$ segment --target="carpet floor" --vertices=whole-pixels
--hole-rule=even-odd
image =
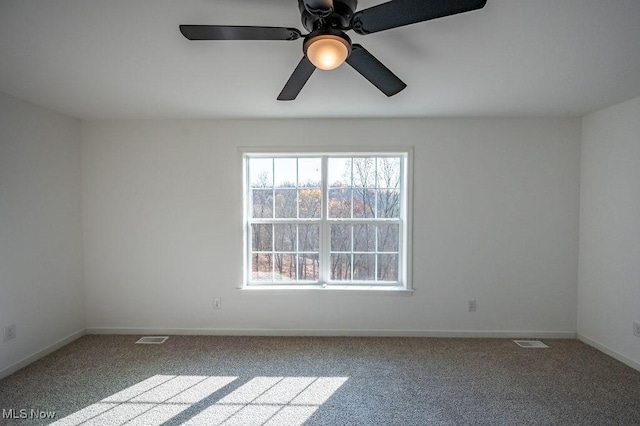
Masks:
[[[309,425],[640,425],[640,373],[579,341],[567,339],[543,339],[549,349],[520,348],[509,339],[372,338],[362,337],[256,337],[172,336],[161,345],[134,344],[140,336],[112,335],[87,335],[0,381],[0,424],[113,425],[205,424],[272,425],[302,424]]]

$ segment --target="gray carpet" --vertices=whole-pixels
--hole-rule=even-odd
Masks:
[[[86,336],[0,381],[0,408],[17,416],[34,414],[30,410],[55,411],[57,424],[206,424],[415,425],[640,425],[640,373],[576,340],[543,340],[550,349],[521,349],[508,339],[367,338],[171,336],[163,345],[134,345],[139,336]],[[54,420],[0,418],[0,424],[48,424]]]

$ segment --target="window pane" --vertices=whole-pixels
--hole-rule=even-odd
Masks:
[[[378,191],[378,204],[377,209],[379,218],[399,218],[400,214],[400,192],[397,190],[386,189],[382,189]]]
[[[331,218],[351,218],[351,189],[330,189],[329,192],[329,206],[328,204],[329,216]]]
[[[266,190],[260,189],[253,189],[252,192],[252,206],[253,218],[273,218],[273,191],[270,189]]]
[[[274,281],[293,281],[297,279],[296,270],[296,265],[295,254],[275,253],[274,256]]]
[[[353,158],[353,187],[371,188],[375,188],[376,184],[375,176],[376,176],[376,158]]]
[[[297,238],[296,233],[296,225],[292,224],[281,225],[277,224],[273,225],[274,231],[274,239],[275,247],[274,251],[284,252],[282,251],[290,252],[296,250],[296,242]]]
[[[321,187],[321,158],[298,158],[298,187]]]
[[[375,225],[362,224],[364,225],[354,225],[354,252],[376,252],[376,229]]]
[[[351,168],[351,158],[328,158],[328,187],[349,187],[352,185]]]
[[[272,251],[272,224],[255,224],[251,226],[252,228],[252,251]]]
[[[350,252],[352,249],[351,241],[352,233],[352,225],[331,225],[331,252]]]
[[[353,274],[354,280],[360,280],[373,281],[375,276],[375,254],[354,254],[354,263]]]
[[[293,189],[275,189],[275,218],[297,218],[297,190]]]
[[[319,225],[299,225],[298,230],[298,250],[301,252],[315,252],[319,251]]]
[[[380,188],[385,188],[400,189],[400,158],[377,158],[377,180],[378,178],[377,187]]]
[[[292,188],[296,187],[297,179],[297,162],[296,158],[275,158],[274,163],[275,187],[288,187]]]
[[[319,262],[319,254],[312,254],[304,253],[298,255],[298,279],[302,281],[319,281],[319,271],[320,267]]]
[[[252,253],[252,281],[270,281],[273,279],[272,254],[262,254]]]
[[[299,208],[299,218],[320,218],[322,213],[321,208],[321,189],[317,188],[315,189],[303,189],[299,190],[298,194]]]
[[[331,280],[340,281],[351,280],[351,255],[347,254],[331,254]]]
[[[358,188],[354,188],[353,205],[353,218],[375,218],[375,199],[376,193],[375,189]]]
[[[255,188],[268,188],[273,186],[273,159],[269,158],[250,158],[248,162],[249,166],[249,186]]]
[[[377,229],[378,231],[378,252],[399,252],[399,225],[395,224],[390,224],[388,225],[379,225]]]
[[[391,281],[398,282],[398,255],[392,254],[379,254],[378,257],[378,264],[377,279],[380,281]]]

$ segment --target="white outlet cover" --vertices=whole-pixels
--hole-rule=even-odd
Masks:
[[[3,341],[8,341],[14,339],[16,336],[16,324],[12,324],[4,328],[4,330]]]

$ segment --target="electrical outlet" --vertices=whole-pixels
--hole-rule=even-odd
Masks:
[[[468,311],[471,312],[476,312],[477,308],[477,305],[476,300],[469,300],[468,303]]]
[[[221,309],[221,298],[214,298],[213,305],[213,309],[217,309],[215,310]]]
[[[638,322],[634,322],[633,325],[633,332],[636,337],[640,338],[640,323]]]
[[[15,338],[16,336],[16,324],[12,324],[4,328],[4,334],[3,341],[8,341]]]

